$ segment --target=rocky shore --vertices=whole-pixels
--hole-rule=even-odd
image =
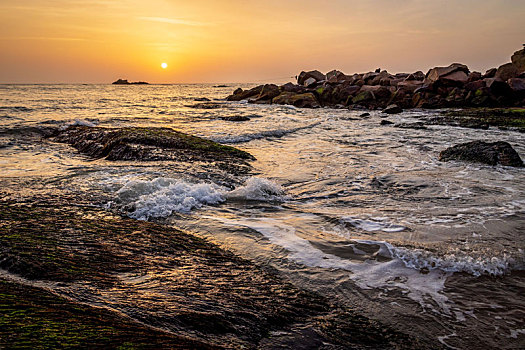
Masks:
[[[0,202],[1,223],[0,228],[0,268],[5,271],[0,277],[0,348],[76,348],[91,347],[120,348],[235,349],[299,349],[332,349],[415,349],[436,348],[366,318],[321,296],[297,288],[281,279],[273,272],[258,266],[189,233],[152,223],[121,217],[79,202],[65,207],[59,198],[42,199],[31,205],[6,201]]]
[[[484,73],[472,71],[464,64],[454,63],[446,67],[436,67],[429,70],[426,74],[421,71],[410,73],[401,73],[393,74],[381,69],[371,72],[349,75],[336,70],[324,74],[318,71],[301,72],[297,77],[297,84],[288,83],[281,86],[273,84],[261,85],[248,90],[239,88],[226,98],[230,101],[247,100],[251,103],[264,104],[284,104],[304,108],[316,108],[320,107],[382,109],[389,108],[388,113],[397,113],[405,109],[417,108],[430,109],[478,107],[516,107],[525,105],[525,48],[514,53],[511,58],[511,62],[488,70]]]

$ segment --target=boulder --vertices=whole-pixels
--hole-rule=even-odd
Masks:
[[[483,87],[478,89],[472,94],[471,95],[471,99],[469,96],[466,100],[470,100],[471,104],[478,107],[485,106],[492,104],[492,100],[490,90],[488,87]]]
[[[305,81],[311,78],[313,78],[317,83],[317,81],[326,80],[326,76],[322,73],[316,70],[312,71],[308,72],[302,71],[299,75],[297,79],[299,85],[305,85]]]
[[[380,125],[384,126],[385,125],[390,125],[394,124],[393,122],[386,120],[381,120]]]
[[[352,100],[352,104],[360,104],[368,102],[373,101],[376,99],[374,94],[372,91],[366,90],[358,93]]]
[[[425,78],[425,74],[421,71],[417,71],[417,72],[409,74],[405,79],[405,81],[423,81]]]
[[[257,101],[270,100],[279,95],[280,94],[280,90],[278,86],[274,84],[265,84],[262,89],[260,93],[256,100]]]
[[[397,85],[398,89],[400,89],[406,92],[412,93],[416,90],[424,85],[424,81],[414,80],[405,80],[403,81],[398,83]]]
[[[369,84],[372,85],[380,85],[381,81],[385,81],[393,78],[386,70],[381,72],[371,80]]]
[[[485,79],[486,85],[490,90],[490,92],[496,96],[505,96],[509,95],[512,91],[509,85],[505,82],[497,78],[492,78],[488,79]]]
[[[367,72],[369,73],[365,73],[362,78],[365,82],[367,84],[377,76],[378,76],[379,73],[377,72]]]
[[[312,87],[316,85],[318,81],[314,78],[313,77],[306,79],[303,84],[306,87]]]
[[[251,97],[258,96],[261,92],[264,86],[265,85],[260,85],[258,86],[253,88],[249,90],[245,90],[239,89],[235,90],[234,94],[227,97],[228,102],[229,101],[239,101],[247,99]]]
[[[470,82],[477,81],[482,79],[482,74],[479,72],[471,72],[468,76],[468,82]]]
[[[402,113],[403,111],[403,109],[399,107],[399,106],[395,104],[392,104],[388,106],[382,111],[382,113],[391,114],[395,114]]]
[[[469,82],[463,86],[468,91],[475,91],[486,86],[486,85],[485,81],[481,80],[479,80],[475,81]]]
[[[333,92],[332,93],[334,100],[341,103],[346,104],[347,104],[349,98],[353,97],[353,96],[359,92],[360,88],[361,87],[353,85],[347,86],[340,85],[335,87]]]
[[[339,83],[344,81],[348,79],[350,77],[348,77],[343,73],[337,70],[332,70],[326,74],[326,80],[330,83]]]
[[[512,63],[508,63],[499,67],[495,75],[495,78],[503,81],[507,81],[508,79],[515,78],[518,76],[520,72],[517,66]]]
[[[297,85],[294,84],[289,82],[281,86],[280,89],[283,92],[288,92],[301,93],[305,92],[305,88],[301,86]]]
[[[487,70],[485,74],[481,77],[484,79],[487,78],[494,78],[497,71],[497,68],[490,68],[492,69]]]
[[[448,78],[454,82],[458,80],[465,80],[465,83],[468,78],[469,70],[467,66],[462,64],[454,63],[447,67],[436,67],[430,70],[426,75],[426,82],[432,82],[441,81],[448,76],[452,76]],[[462,72],[464,74],[458,74],[452,75],[458,72]]]
[[[508,80],[508,84],[511,89],[516,93],[524,93],[525,91],[525,79],[521,78],[513,78]]]
[[[514,65],[518,68],[519,72],[524,72],[525,70],[525,47],[524,49],[517,51],[512,55],[511,60]]]
[[[509,143],[501,141],[489,143],[482,141],[474,141],[453,146],[441,152],[439,156],[439,161],[444,161],[457,160],[462,161],[482,163],[490,165],[499,165],[518,167],[523,167],[523,162],[518,154]]]
[[[440,81],[441,81],[449,85],[457,86],[461,86],[465,84],[468,80],[468,74],[463,71],[456,71],[454,72],[440,77]]]
[[[272,103],[277,104],[288,105],[292,105],[296,107],[303,108],[317,108],[321,106],[313,93],[308,93],[298,94],[290,92],[283,92],[272,100]]]

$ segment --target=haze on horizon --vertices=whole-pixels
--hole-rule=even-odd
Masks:
[[[318,69],[324,72],[337,68],[348,74],[369,71],[379,67],[390,72],[409,72],[457,62],[467,64],[471,70],[483,71],[510,61],[510,55],[525,43],[525,1],[504,0],[335,0],[328,2],[305,0],[269,1],[155,0],[3,0],[0,6],[0,83],[108,83],[118,78],[163,83],[287,81],[302,70]],[[170,66],[164,70],[159,66],[164,61]]]

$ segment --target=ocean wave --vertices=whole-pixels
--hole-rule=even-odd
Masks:
[[[204,205],[217,204],[224,201],[224,197],[220,188],[216,185],[203,183],[198,184],[194,184],[167,178],[157,178],[150,181],[146,180],[133,180],[127,183],[120,189],[116,192],[119,203],[125,203],[130,217],[140,220],[147,220],[153,218],[158,218],[167,217],[171,215],[175,212],[187,213],[196,208],[200,208]]]
[[[245,181],[244,185],[225,194],[228,199],[237,199],[259,201],[282,201],[286,199],[284,192],[281,186],[265,178],[252,177]]]
[[[98,120],[89,121],[89,120],[80,119],[76,119],[70,122],[69,122],[61,127],[62,130],[69,128],[67,127],[76,126],[81,126],[94,127],[98,125]]]
[[[352,217],[343,217],[342,221],[345,225],[349,225],[356,228],[366,231],[371,232],[377,231],[390,232],[398,232],[403,231],[407,229],[407,227],[400,225],[393,224],[388,222],[376,221],[360,219]]]
[[[34,109],[28,107],[22,106],[0,106],[0,111],[4,111],[23,112],[30,112],[34,110]]]
[[[385,256],[402,261],[405,266],[412,269],[423,271],[440,270],[444,272],[462,272],[477,276],[487,275],[492,276],[501,276],[509,273],[514,270],[521,270],[525,268],[524,259],[519,259],[507,254],[500,256],[487,257],[487,256],[474,257],[462,252],[451,253],[441,256],[437,256],[433,253],[422,249],[417,249],[401,247],[397,247],[387,242],[382,241],[354,240],[357,243],[380,245],[384,252],[388,251],[388,254],[383,253]]]
[[[253,133],[249,133],[238,135],[230,135],[224,136],[212,137],[211,140],[220,143],[225,143],[232,144],[248,142],[252,140],[267,138],[279,138],[287,135],[293,133],[303,130],[312,128],[320,124],[320,122],[316,122],[308,125],[294,128],[284,129],[278,129],[262,131]]]
[[[282,201],[286,199],[284,192],[280,186],[271,181],[266,179],[253,177],[246,180],[245,184],[231,191],[217,185],[209,183],[191,183],[171,178],[160,177],[151,180],[133,179],[127,178],[116,192],[116,200],[107,205],[111,206],[115,204],[128,212],[128,216],[140,220],[148,220],[154,218],[163,218],[168,217],[175,213],[188,213],[195,209],[199,209],[206,205],[215,205],[230,200],[271,201]]]

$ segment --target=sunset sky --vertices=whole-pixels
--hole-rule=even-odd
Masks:
[[[339,69],[347,73],[367,71],[380,67],[391,72],[412,71],[455,62],[465,63],[472,69],[481,71],[510,61],[510,55],[525,43],[525,0],[334,0],[330,1],[286,0],[247,1],[174,0],[1,0],[0,5],[0,83],[66,83],[71,82],[106,83],[121,78],[154,82],[237,82],[284,81],[302,70],[317,69],[324,71]],[[163,62],[169,64],[167,69],[160,68]]]

